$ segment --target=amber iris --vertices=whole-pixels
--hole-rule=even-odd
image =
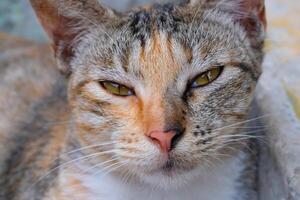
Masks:
[[[104,81],[102,82],[101,83],[102,87],[107,91],[112,94],[118,96],[124,96],[122,97],[130,96],[134,95],[134,91],[131,89],[123,85],[113,82],[108,81]]]
[[[215,67],[203,73],[202,73],[196,77],[193,81],[191,85],[192,88],[202,87],[205,86],[214,81],[219,77],[222,72],[223,68],[221,67]]]

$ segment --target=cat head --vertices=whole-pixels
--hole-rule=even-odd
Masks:
[[[59,68],[69,76],[69,100],[72,107],[73,121],[72,133],[82,147],[90,146],[95,147],[86,149],[90,154],[105,151],[110,152],[101,154],[95,160],[99,163],[104,161],[115,166],[114,171],[131,175],[147,183],[166,188],[186,183],[192,177],[200,173],[201,169],[209,167],[211,163],[218,162],[237,152],[239,140],[233,139],[247,115],[257,81],[260,75],[263,56],[262,49],[266,25],[263,0],[193,0],[177,5],[170,4],[149,6],[124,13],[120,13],[102,6],[95,0],[30,0],[53,45]]]

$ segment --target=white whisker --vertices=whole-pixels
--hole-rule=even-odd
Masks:
[[[252,119],[250,119],[240,122],[235,123],[230,125],[215,129],[211,132],[213,132],[217,130],[221,130],[226,128],[233,127],[237,125],[239,125],[254,121],[268,117],[270,117],[274,115],[275,114],[266,114]]]
[[[95,175],[105,172],[105,173],[101,175],[103,176],[109,173],[113,170],[125,165],[128,164],[128,160],[126,160],[121,162],[124,162],[122,165],[120,160],[120,162],[117,162],[108,166],[105,167],[99,171],[93,174],[94,175]],[[106,171],[107,170],[109,171]]]
[[[47,172],[36,181],[28,187],[25,191],[27,191],[29,190],[38,183],[42,180],[47,177],[54,172],[62,168],[63,167],[68,166],[78,161],[80,161],[95,157],[102,155],[111,153],[116,152],[113,150],[109,150],[107,151],[95,153],[85,156],[74,159],[66,162],[52,169]]]
[[[119,160],[119,158],[115,158],[108,160],[97,164],[92,166],[92,167],[86,169],[81,173],[86,173],[94,169],[104,165],[108,163],[113,162]]]
[[[60,155],[67,155],[71,154],[84,150],[93,148],[98,147],[106,146],[118,143],[116,142],[106,142],[108,143],[103,143],[99,144],[91,145],[76,149],[62,154]]]

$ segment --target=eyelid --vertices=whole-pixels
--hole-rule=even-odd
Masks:
[[[196,73],[196,77],[195,75],[194,78],[192,80],[208,72],[213,69],[217,68],[221,68],[219,69],[223,70],[225,66],[223,65],[212,65],[212,66],[205,69],[206,70],[197,74]]]
[[[129,86],[125,83],[119,82],[112,80],[105,80],[101,79],[103,80],[98,80],[99,84],[100,83],[106,82],[118,85],[123,86],[129,89],[133,90],[133,87]]]
[[[220,69],[220,73],[219,74],[215,79],[215,80],[219,78],[219,76],[223,73],[225,66],[223,65],[216,65],[212,67],[201,73],[200,73],[190,80],[188,84],[188,89],[190,88],[194,89],[192,88],[198,88],[196,87],[192,87],[193,84],[197,79],[206,74],[210,71],[216,68],[219,68]],[[208,84],[205,85],[207,85],[211,83],[210,81]],[[203,86],[205,86],[204,84]],[[199,87],[201,87],[200,85]]]
[[[100,80],[102,81],[98,81],[101,86],[104,90],[112,95],[120,97],[127,97],[135,95],[135,90],[130,87],[127,86],[116,82],[114,81],[104,80]],[[119,94],[118,94],[112,90],[108,90],[111,88],[107,87],[110,85],[119,90]],[[129,93],[128,95],[121,94],[121,89],[127,89]],[[107,83],[108,85],[108,86],[106,85]]]

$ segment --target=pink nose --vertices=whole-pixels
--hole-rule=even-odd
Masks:
[[[171,150],[171,144],[172,140],[176,134],[175,131],[164,132],[160,131],[151,131],[148,137],[153,141],[159,144],[163,152],[167,153],[168,152]]]

